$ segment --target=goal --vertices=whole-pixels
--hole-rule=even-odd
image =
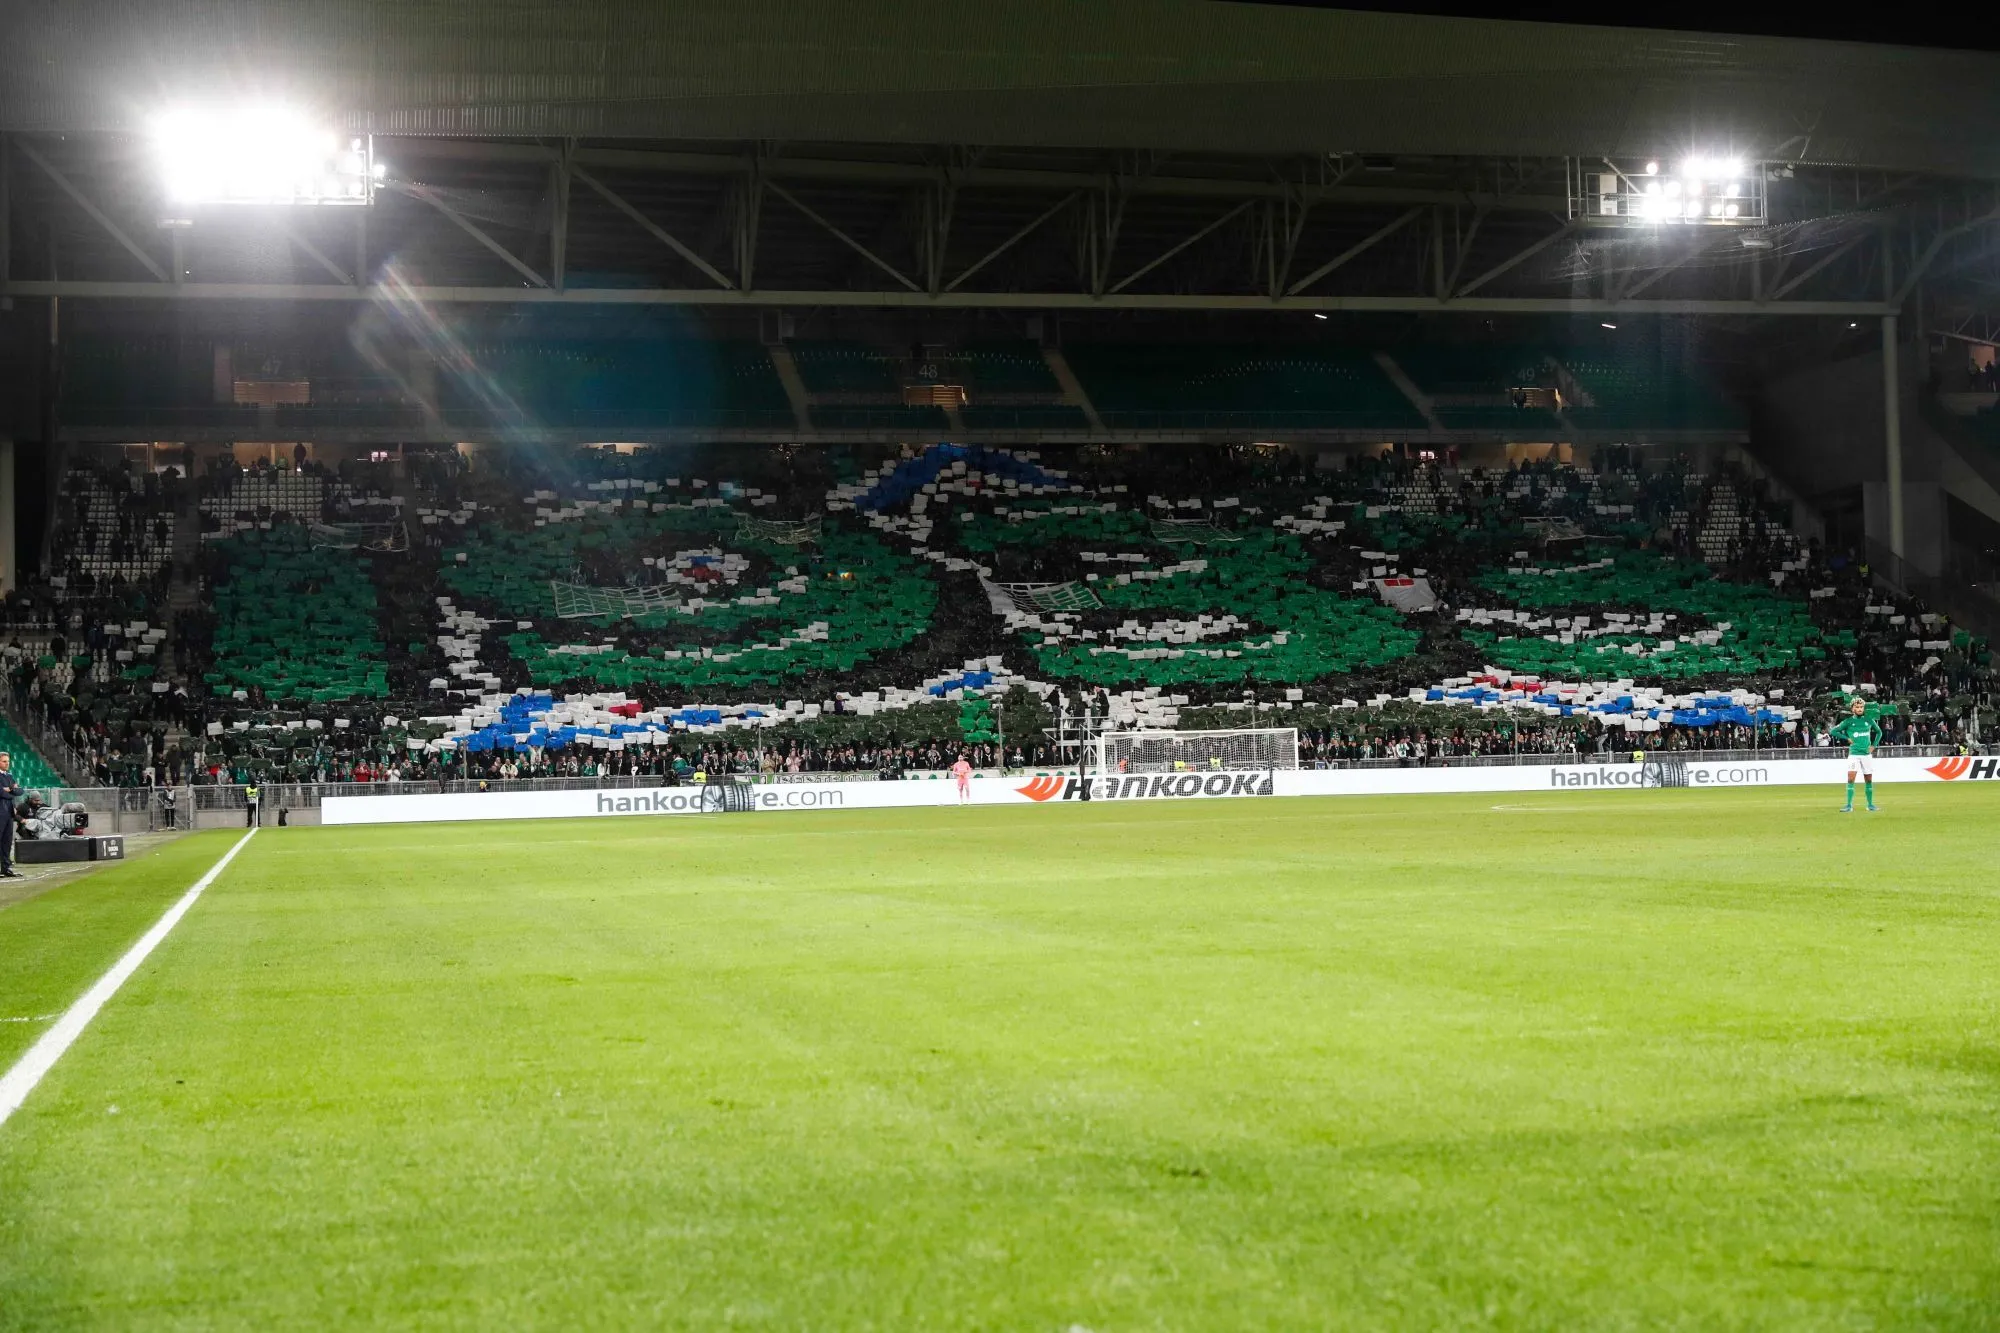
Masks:
[[[1091,741],[1091,760],[1097,771],[1104,774],[1190,771],[1298,769],[1297,729],[1276,729],[1104,732]]]

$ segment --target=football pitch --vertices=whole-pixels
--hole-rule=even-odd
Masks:
[[[260,831],[0,1129],[0,1327],[950,1328],[1991,1328],[2000,1323],[2000,784],[1884,787],[1882,814],[1840,815],[1838,789],[1203,801]],[[0,1070],[12,1064],[240,835],[200,833],[0,910]]]

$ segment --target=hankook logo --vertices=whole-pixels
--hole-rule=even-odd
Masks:
[[[1972,780],[1990,780],[2000,777],[2000,759],[1976,759],[1966,756],[1951,756],[1942,759],[1925,770],[1942,780],[1950,781],[1965,778]]]
[[[1062,794],[1066,779],[1048,775],[1034,777],[1027,785],[1015,789],[1021,794],[1036,802],[1046,801]]]
[[[1095,800],[1152,799],[1238,796],[1272,796],[1275,790],[1272,774],[1267,771],[1121,775],[1091,778],[1090,796]],[[1060,798],[1066,801],[1081,799],[1083,779],[1041,775],[1015,790],[1033,801],[1042,802]]]

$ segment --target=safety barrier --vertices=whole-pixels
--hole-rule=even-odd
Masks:
[[[1638,777],[1624,783],[1611,774],[1634,773],[1667,757],[1696,774],[1771,768],[1770,786],[1816,781],[1844,767],[1844,749],[1805,748],[1646,752],[1647,765],[1633,765],[1630,753],[1461,757],[1427,763],[1393,758],[1342,762],[1279,773],[1279,787],[1318,790],[1486,790],[1493,781],[1528,790],[1548,784],[1541,775],[1560,768],[1571,786],[1645,785]],[[674,786],[658,774],[595,777],[381,782],[272,783],[259,785],[259,824],[319,824],[328,800],[414,796],[514,795],[651,791]],[[93,832],[124,834],[247,825],[248,787],[236,783],[174,787],[40,789],[35,793],[52,804],[77,803],[88,812]],[[901,783],[884,783],[865,771],[733,775],[757,789],[773,791],[759,808],[816,808],[938,804],[952,795],[947,773],[910,772]],[[1010,771],[980,770],[975,784],[981,791],[1060,790],[1077,781],[1076,768],[1043,765]],[[1884,747],[1877,757],[1895,773],[1922,778],[1956,751],[1945,746]],[[1213,777],[1209,774],[1150,775],[1097,775],[1092,781],[1128,785],[1137,779]],[[841,799],[783,796],[783,789],[840,788]],[[1985,776],[1973,769],[1983,755],[1968,757],[1964,776]]]

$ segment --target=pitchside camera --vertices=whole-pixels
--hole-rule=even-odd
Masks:
[[[247,106],[225,110],[180,110],[163,115],[151,126],[155,157],[166,204],[177,210],[200,205],[368,206],[386,169],[373,159],[371,138],[340,134],[315,123],[302,112],[283,107]]]
[[[1683,226],[1763,226],[1768,220],[1765,165],[1734,156],[1696,155],[1677,160],[1658,159],[1618,162],[1607,159],[1570,163],[1570,214],[1572,221],[1595,226],[1657,228]]]

